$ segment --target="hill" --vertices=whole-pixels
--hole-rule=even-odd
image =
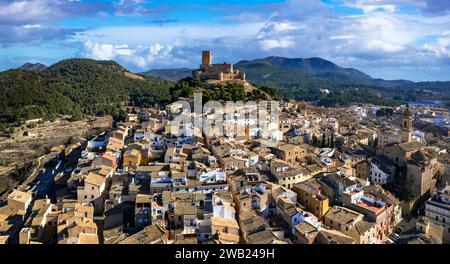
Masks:
[[[276,88],[279,97],[298,99],[302,100],[327,102],[325,106],[336,102],[346,104],[350,102],[392,104],[392,101],[434,100],[443,101],[449,104],[450,92],[450,82],[414,82],[406,80],[392,80],[375,79],[361,71],[351,68],[340,67],[332,62],[319,58],[286,58],[273,56],[264,59],[246,60],[236,63],[233,67],[246,73],[247,80],[258,85]],[[175,80],[179,80],[189,76],[192,70],[188,69],[160,69],[146,72],[145,75],[154,76]],[[330,94],[321,94],[320,89],[330,90]]]
[[[148,106],[170,100],[170,94],[169,89],[172,84],[171,82],[151,77],[146,78],[130,73],[120,65],[112,61],[99,61],[84,59],[71,59],[61,61],[40,72],[26,71],[17,69],[0,72],[0,92],[2,96],[0,100],[0,128],[4,128],[12,124],[19,124],[21,120],[42,117],[49,119],[54,118],[57,114],[72,115],[76,120],[85,115],[100,115],[110,114],[119,119],[122,114],[120,106],[126,104],[140,106]]]
[[[46,65],[39,63],[26,63],[17,69],[28,71],[30,71],[39,72],[44,70],[48,67]]]
[[[192,75],[192,69],[184,68],[176,68],[172,69],[154,69],[140,74],[146,76],[151,76],[155,77],[164,78],[169,80],[176,81],[183,79]]]
[[[240,61],[234,66],[238,69],[261,68],[270,67],[268,68],[290,69],[305,75],[323,76],[325,78],[332,76],[332,75],[347,76],[347,78],[352,78],[364,80],[371,80],[370,76],[358,70],[350,68],[343,68],[329,61],[319,58],[310,58],[306,59],[302,58],[296,58],[292,59],[272,56],[264,59],[258,59],[250,61]]]

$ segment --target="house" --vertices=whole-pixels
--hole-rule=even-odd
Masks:
[[[92,203],[94,206],[97,213],[103,214],[104,203],[105,197],[104,197],[106,186],[106,179],[105,177],[94,172],[89,172],[89,173],[84,180],[84,185],[77,188],[77,200],[81,203]]]
[[[62,203],[56,205],[56,209],[59,211],[57,215],[57,230],[58,244],[99,244],[98,227],[93,219],[94,209],[93,205],[69,201],[63,201]]]
[[[32,197],[30,193],[20,191],[16,189],[15,188],[7,197],[7,204],[8,208],[14,209],[20,212],[24,212],[23,213],[25,216],[26,214],[30,208],[31,203],[32,201]]]
[[[373,184],[383,185],[394,182],[395,171],[396,172],[395,164],[385,156],[378,155],[378,156],[369,159],[370,167],[370,179]]]
[[[240,228],[241,234],[241,243],[251,244],[254,243],[258,243],[255,238],[256,234],[260,233],[263,234],[267,234],[267,230],[270,234],[272,233],[268,230],[269,226],[268,222],[263,218],[254,212],[248,211],[244,211],[239,216],[238,223]],[[269,240],[276,239],[276,238],[273,234],[269,236]],[[264,243],[264,241],[260,239],[259,243]]]
[[[324,215],[328,212],[329,208],[329,200],[326,196],[321,193],[321,185],[314,179],[313,179],[300,183],[294,184],[291,190],[297,193],[298,202],[305,206],[307,210],[311,212],[320,220],[322,219]]]
[[[294,234],[296,239],[296,243],[299,244],[313,244],[315,240],[319,233],[319,229],[317,227],[306,221],[301,222],[295,226],[295,230]]]
[[[450,185],[446,185],[445,187],[438,191],[434,193],[430,199],[425,203],[425,214],[424,221],[428,221],[436,225],[441,226],[442,233],[440,235],[445,244],[450,242]],[[427,225],[425,225],[421,230],[423,233],[427,233]]]
[[[370,179],[371,175],[371,166],[369,161],[368,160],[365,160],[358,162],[355,166],[356,173],[356,177],[367,180]]]
[[[289,189],[293,187],[296,184],[302,182],[311,178],[311,176],[308,170],[304,168],[288,168],[290,169],[277,172],[279,171],[272,172],[272,174],[275,178],[275,183]]]
[[[183,234],[191,234],[191,235],[196,233],[197,221],[197,210],[196,206],[192,202],[186,201],[175,201],[174,205],[173,216],[173,226],[176,228],[183,228]]]
[[[348,236],[343,233],[336,230],[321,229],[318,233],[316,237],[316,241],[314,241],[318,244],[354,244],[357,242],[352,237]]]
[[[142,156],[141,151],[137,149],[130,149],[126,151],[123,156],[123,166],[128,168],[129,170],[133,170],[133,171],[141,164]]]
[[[117,157],[110,153],[105,153],[93,160],[92,165],[92,167],[107,167],[113,169],[111,170],[115,170],[117,167]]]
[[[180,147],[169,147],[166,152],[164,158],[164,162],[167,163],[177,163],[181,162],[186,161],[187,157],[187,154],[184,153],[182,148]]]
[[[234,218],[215,217],[211,217],[211,228],[213,237],[218,240],[222,243],[231,243],[235,244],[239,243],[240,238],[239,233],[239,226],[237,222]]]
[[[169,232],[163,227],[159,225],[150,225],[148,226],[147,226],[142,230],[136,233],[117,242],[117,244],[167,244],[169,239]]]
[[[364,219],[364,215],[351,210],[347,208],[338,206],[333,206],[327,213],[324,217],[323,223],[328,226],[335,230],[342,232],[344,234],[353,238],[357,244],[372,244],[376,243],[376,228],[374,222],[370,222]]]
[[[295,226],[301,222],[304,218],[302,212],[298,209],[296,208],[296,204],[292,202],[292,201],[285,197],[281,197],[278,202],[277,205],[277,213],[285,222],[288,225],[289,229],[285,231],[290,234],[295,234]]]
[[[138,194],[136,195],[135,208],[135,225],[137,228],[141,228],[151,224],[151,217],[152,213],[151,209],[152,199],[151,195],[147,194]]]
[[[274,149],[273,147],[274,154],[280,159],[290,164],[294,164],[297,161],[303,158],[307,155],[307,150],[303,148],[298,145],[288,144],[283,144]]]

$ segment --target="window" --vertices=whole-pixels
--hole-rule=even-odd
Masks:
[[[94,195],[91,195],[91,199],[95,198],[94,197]]]
[[[93,191],[94,189],[94,187],[90,187],[92,188]]]
[[[87,199],[87,195],[84,195],[84,199]]]

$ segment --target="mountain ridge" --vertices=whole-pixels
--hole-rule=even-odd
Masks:
[[[307,73],[320,76],[325,73],[343,73],[346,75],[362,79],[373,81],[374,84],[385,86],[394,86],[417,83],[449,83],[450,81],[414,81],[403,79],[396,79],[388,80],[381,78],[374,78],[360,70],[353,68],[342,67],[328,60],[319,57],[301,58],[289,58],[278,56],[270,56],[265,58],[249,60],[240,60],[233,66],[237,69],[247,68],[250,63],[252,68],[257,66],[257,64],[263,65],[276,66],[277,68],[294,69],[299,67],[294,67],[293,62],[300,62],[305,63],[310,62],[322,64],[323,63],[335,70],[330,70],[318,69],[320,70],[311,72],[310,68],[303,74]],[[182,79],[191,75],[191,72],[196,69],[184,68],[159,68],[157,69],[151,69],[147,71],[139,73],[145,76],[151,76],[169,79],[175,81]],[[289,62],[280,65],[280,63],[274,65],[266,62],[283,60]]]
[[[26,63],[24,64],[18,68],[16,68],[22,70],[27,71],[32,71],[39,72],[44,70],[49,67],[45,65],[40,63]]]

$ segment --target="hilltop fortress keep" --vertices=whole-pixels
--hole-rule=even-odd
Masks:
[[[220,64],[212,64],[212,55],[211,51],[202,51],[202,63],[199,69],[193,72],[193,77],[201,81],[214,80],[222,81],[235,80],[241,80],[245,81],[245,73],[243,73],[238,70],[233,70],[233,64],[226,63]]]

